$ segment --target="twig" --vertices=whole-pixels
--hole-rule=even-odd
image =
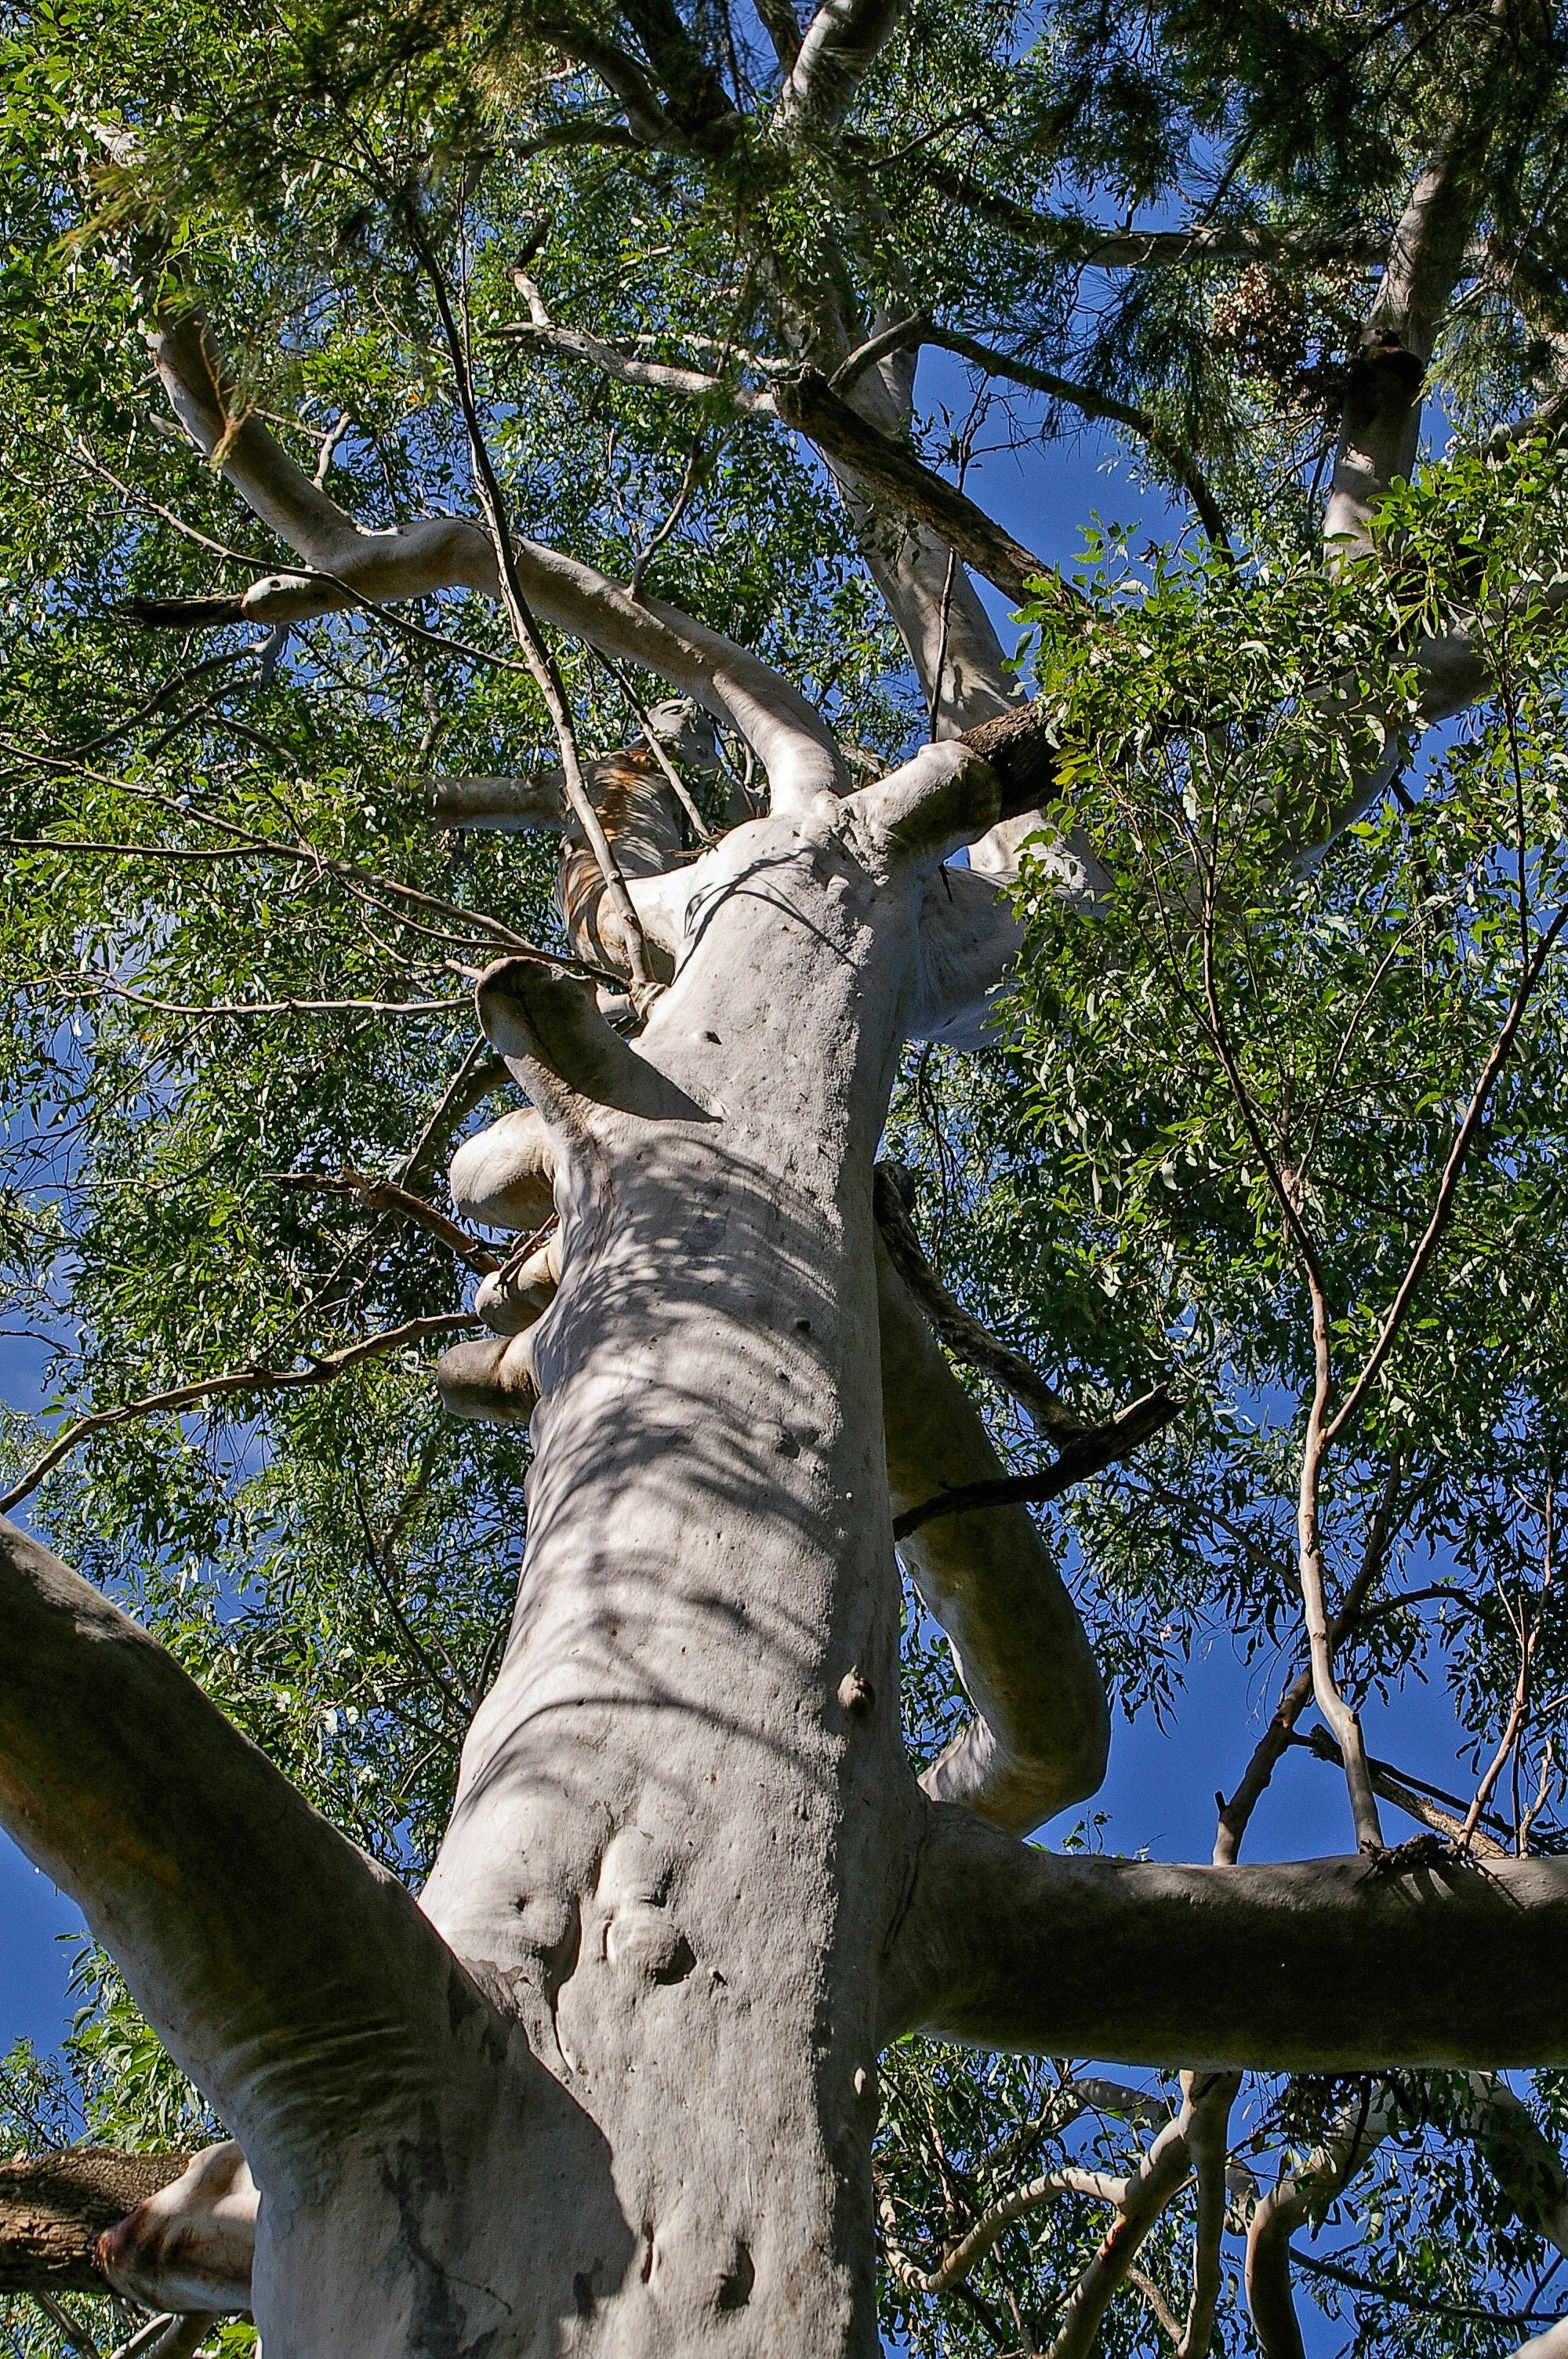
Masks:
[[[1312,1319],[1314,1385],[1302,1454],[1297,1506],[1297,1560],[1314,1700],[1339,1741],[1358,1849],[1376,1854],[1384,1849],[1382,1829],[1368,1771],[1358,1713],[1343,1694],[1335,1674],[1334,1646],[1326,1608],[1319,1501],[1322,1471],[1333,1433],[1326,1423],[1332,1387],[1331,1322],[1325,1278],[1316,1245],[1302,1212],[1297,1194],[1266,1140],[1230,1038],[1219,998],[1215,970],[1216,877],[1212,861],[1204,873],[1201,938],[1202,976],[1210,1036],[1249,1138],[1280,1205],[1305,1277]]]
[[[199,1405],[215,1397],[250,1391],[308,1387],[329,1382],[372,1357],[444,1334],[483,1325],[476,1314],[464,1312],[418,1317],[315,1360],[303,1370],[273,1370],[245,1366],[81,1417],[58,1436],[22,1478],[0,1497],[0,1511],[7,1511],[28,1496],[49,1472],[86,1439],[141,1417]]]
[[[635,559],[628,582],[628,596],[639,601],[644,573],[653,558],[675,531],[701,479],[701,471],[706,455],[704,433],[699,429],[692,442],[674,501],[666,516]]]

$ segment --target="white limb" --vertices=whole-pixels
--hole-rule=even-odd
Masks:
[[[98,2249],[103,2274],[117,2291],[154,2310],[212,2314],[243,2312],[250,2307],[260,2195],[239,2146],[228,2140],[194,2155],[182,2176],[154,2194],[101,2237]]]
[[[530,1234],[553,1218],[555,1155],[546,1125],[535,1108],[515,1107],[457,1148],[447,1175],[452,1201],[461,1216],[482,1224]]]
[[[1518,2350],[1512,2359],[1568,2359],[1568,2316],[1557,2321],[1540,2335],[1533,2337]]]
[[[962,1803],[1011,1832],[1026,1833],[1048,1816],[1093,1793],[1104,1778],[1110,1728],[1103,1687],[1077,1612],[1027,1507],[1017,1505],[935,1519],[900,1544],[900,1553],[925,1605],[948,1636],[961,1680],[978,1713],[919,1781],[934,1800]],[[994,1479],[1006,1472],[975,1408],[878,1239],[877,1264],[883,1408],[890,1495],[895,1515],[942,1490]]]
[[[509,1266],[484,1277],[475,1296],[475,1311],[495,1333],[508,1338],[523,1334],[541,1318],[555,1298],[561,1274],[560,1232],[557,1229],[546,1243],[527,1256],[514,1269]]]
[[[221,470],[259,517],[296,550],[311,570],[308,575],[278,575],[256,582],[239,603],[239,613],[258,621],[281,622],[353,606],[420,597],[458,586],[499,600],[501,588],[491,536],[477,518],[433,517],[383,532],[364,531],[293,462],[254,413],[233,412],[201,319],[193,316],[161,330],[153,342],[156,364],[172,407],[191,440]],[[534,613],[617,658],[656,673],[731,728],[752,747],[766,775],[776,810],[802,809],[818,791],[841,789],[847,777],[828,727],[791,682],[735,643],[656,600],[636,599],[596,570],[521,537],[514,545],[520,583]]]
[[[1292,2171],[1282,2172],[1275,2186],[1254,2206],[1249,2224],[1244,2275],[1249,2308],[1263,2359],[1304,2359],[1304,2348],[1292,2286],[1290,2238],[1307,2221],[1319,2219],[1393,2127],[1395,2116],[1386,2098],[1380,2103],[1370,2094],[1365,2103],[1346,2107],[1329,2136]]]
[[[865,75],[904,14],[903,0],[822,0],[801,39],[797,54],[781,89],[775,120],[787,134],[806,125],[818,132],[834,128],[843,122]]]

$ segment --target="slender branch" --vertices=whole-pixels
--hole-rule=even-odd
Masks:
[[[0,1511],[8,1511],[28,1496],[49,1472],[86,1440],[141,1417],[198,1406],[216,1398],[254,1391],[308,1387],[327,1383],[371,1358],[441,1335],[471,1330],[483,1324],[475,1314],[462,1312],[418,1317],[314,1360],[305,1369],[272,1370],[248,1365],[146,1396],[76,1419],[59,1434],[27,1473],[0,1496]]]
[[[884,331],[854,351],[835,373],[830,386],[844,394],[864,371],[894,352],[930,345],[963,358],[987,376],[1003,378],[1079,409],[1087,417],[1118,424],[1140,437],[1164,463],[1176,483],[1186,492],[1208,536],[1217,547],[1228,551],[1229,542],[1223,516],[1194,454],[1148,413],[1082,382],[1001,352],[961,332],[946,329],[928,318],[917,316]]]
[[[1184,2074],[1182,2110],[1152,2144],[1127,2186],[1116,2220],[1096,2256],[1069,2295],[1045,2359],[1085,2359],[1116,2290],[1123,2283],[1144,2240],[1189,2179],[1193,2161],[1191,2138],[1202,2114],[1218,2114],[1222,2130],[1238,2085],[1238,2076],[1226,2073]]]
[[[1512,1049],[1536,984],[1568,920],[1566,903],[1539,939],[1512,998],[1505,1020],[1479,1079],[1444,1167],[1433,1212],[1359,1376],[1325,1432],[1328,1443],[1336,1440],[1357,1417],[1390,1353],[1401,1325],[1451,1218],[1458,1186],[1494,1088]]]
[[[880,2170],[876,2172],[879,2211],[883,2229],[883,2252],[890,2269],[908,2289],[929,2297],[947,2292],[964,2281],[1011,2224],[1023,2216],[1073,2192],[1119,2206],[1130,2183],[1100,2172],[1065,2165],[1040,2175],[991,2206],[947,2249],[938,2266],[929,2270],[921,2268],[901,2245],[892,2199]]]
[[[1281,1212],[1303,1273],[1311,1310],[1314,1381],[1300,1466],[1297,1513],[1297,1560],[1314,1699],[1340,1744],[1358,1848],[1373,1854],[1383,1849],[1382,1829],[1367,1767],[1359,1717],[1337,1684],[1325,1598],[1319,1502],[1322,1470],[1332,1436],[1326,1426],[1332,1385],[1331,1321],[1325,1278],[1316,1244],[1303,1214],[1300,1196],[1268,1144],[1231,1039],[1219,997],[1215,966],[1216,880],[1212,856],[1204,867],[1201,933],[1202,981],[1210,1038],[1248,1136]]]
[[[553,353],[587,363],[615,382],[692,398],[719,400],[745,415],[776,415],[773,394],[740,383],[673,364],[656,362],[625,353],[588,332],[560,325],[548,318],[508,323],[490,331],[491,341]]]
[[[1373,1791],[1456,1847],[1466,1843],[1479,1859],[1497,1859],[1508,1855],[1503,1845],[1480,1832],[1478,1825],[1467,1831],[1465,1819],[1400,1776],[1391,1766],[1368,1756],[1366,1764]],[[1343,1755],[1326,1730],[1314,1730],[1308,1738],[1294,1737],[1291,1742],[1311,1752],[1314,1757],[1343,1769]]]
[[[500,1268],[498,1258],[480,1241],[427,1201],[398,1183],[345,1168],[338,1177],[297,1172],[265,1174],[276,1185],[314,1193],[344,1195],[370,1209],[395,1212],[439,1238],[470,1268],[481,1276]]]
[[[605,890],[620,922],[635,998],[643,1004],[655,988],[645,936],[619,864],[583,777],[573,717],[564,681],[524,593],[505,502],[479,414],[466,345],[452,310],[445,278],[413,212],[406,217],[406,231],[429,282],[448,349],[468,435],[477,488],[490,529],[507,616],[551,720],[561,760],[563,790],[603,877]]]
[[[1065,1446],[1052,1466],[1040,1474],[1014,1476],[968,1484],[930,1498],[896,1516],[892,1527],[895,1541],[908,1537],[935,1518],[1007,1505],[1045,1503],[1119,1461],[1173,1420],[1184,1404],[1162,1384],[1140,1398],[1102,1427],[1087,1429]]]
[[[1352,2290],[1372,2295],[1421,2313],[1447,2318],[1461,2318],[1515,2327],[1556,2322],[1553,2313],[1530,2310],[1511,2312],[1449,2301],[1387,2280],[1373,2278],[1320,2255],[1307,2253],[1293,2245],[1289,2247],[1289,2260],[1307,2273],[1344,2286]]]
[[[1202,2102],[1194,2103],[1186,2138],[1196,2176],[1196,2219],[1195,2226],[1192,2291],[1184,2326],[1177,2346],[1178,2359],[1206,2359],[1224,2278],[1221,2250],[1227,2200],[1227,2169],[1229,2113],[1240,2085],[1239,2076],[1219,2076]]]
[[[952,1357],[993,1377],[1027,1410],[1036,1427],[1063,1441],[1076,1439],[1087,1430],[1085,1421],[1070,1411],[1025,1358],[994,1338],[957,1303],[937,1277],[924,1254],[903,1193],[896,1167],[885,1163],[877,1166],[874,1177],[874,1212],[891,1261]]]

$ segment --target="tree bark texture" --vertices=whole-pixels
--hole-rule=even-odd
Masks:
[[[99,2237],[151,2195],[179,2178],[190,2159],[189,2153],[131,2154],[88,2145],[0,2162],[0,2292],[103,2293],[106,2285],[96,2256]]]

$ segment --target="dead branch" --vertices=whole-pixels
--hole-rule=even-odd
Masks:
[[[314,1193],[344,1195],[369,1209],[396,1212],[441,1239],[465,1265],[481,1276],[499,1269],[500,1260],[482,1243],[424,1199],[394,1181],[345,1168],[339,1176],[274,1172],[264,1175],[276,1185]]]
[[[1102,1427],[1086,1430],[1062,1449],[1054,1464],[1040,1474],[1014,1476],[965,1485],[930,1498],[894,1517],[894,1541],[907,1538],[934,1518],[1002,1506],[1046,1503],[1119,1461],[1173,1420],[1184,1403],[1163,1384],[1140,1398]]]

